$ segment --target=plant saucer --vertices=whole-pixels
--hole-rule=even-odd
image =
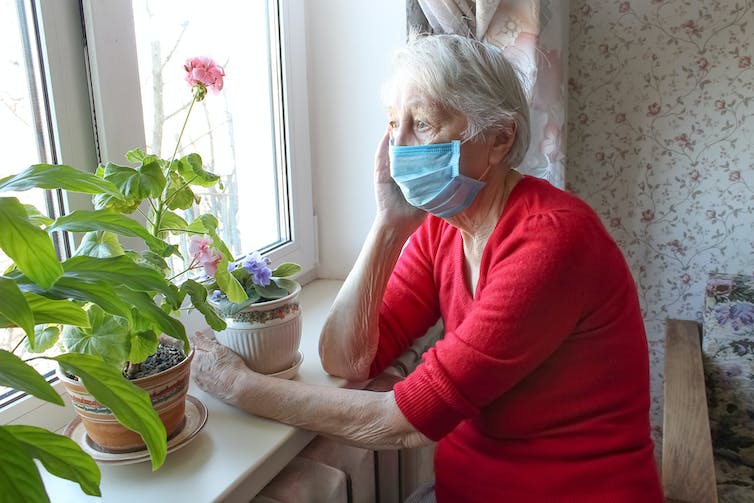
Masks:
[[[296,376],[299,368],[303,360],[303,354],[298,350],[296,358],[293,364],[290,368],[274,373],[268,374],[264,374],[271,377],[275,377],[283,379],[290,379]]]
[[[93,441],[88,436],[81,420],[77,415],[65,428],[63,434],[75,441],[82,449],[86,453],[92,457],[96,462],[106,464],[129,464],[147,461],[151,458],[147,449],[128,452],[105,452]],[[186,445],[193,440],[206,423],[208,416],[208,411],[205,405],[198,399],[191,395],[187,395],[185,411],[186,416],[184,426],[167,441],[167,453],[172,452]]]

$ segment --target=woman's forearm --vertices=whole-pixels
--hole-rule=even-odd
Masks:
[[[360,447],[372,449],[397,449],[431,444],[431,440],[417,431],[405,418],[397,406],[392,392],[379,392],[323,387],[304,384],[244,371],[236,380],[227,401],[249,413],[319,433]]]
[[[370,366],[376,352],[379,335],[378,324],[379,309],[386,286],[402,248],[411,231],[375,222],[371,229],[355,265],[345,281],[332,306],[321,333],[319,349],[323,367],[328,373],[352,380],[363,380],[368,377]]]

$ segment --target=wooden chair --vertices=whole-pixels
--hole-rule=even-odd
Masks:
[[[665,362],[662,479],[667,502],[686,503],[718,503],[717,491],[701,351],[701,331],[698,323],[684,320],[666,319]]]

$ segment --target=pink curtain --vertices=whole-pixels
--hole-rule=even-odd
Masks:
[[[556,186],[564,187],[565,165],[566,83],[568,1],[533,0],[415,0],[408,4],[408,25],[428,28],[435,33],[460,33],[498,45],[523,74],[530,104],[532,139],[529,151],[519,171],[547,179]]]

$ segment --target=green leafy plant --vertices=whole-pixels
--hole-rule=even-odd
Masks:
[[[222,329],[226,324],[208,302],[207,285],[222,292],[231,303],[248,302],[246,290],[228,269],[234,258],[217,233],[218,221],[212,214],[201,214],[189,222],[179,212],[198,208],[199,198],[194,188],[220,186],[219,176],[205,170],[198,153],[177,157],[185,121],[174,152],[168,160],[135,148],[126,155],[129,166],[106,162],[90,174],[66,165],[39,164],[0,180],[0,248],[13,262],[0,276],[0,328],[17,327],[25,333],[23,343],[32,353],[41,353],[59,343],[66,351],[55,357],[35,356],[56,361],[65,372],[77,376],[95,398],[109,408],[123,425],[141,434],[149,450],[154,470],[161,466],[167,454],[166,431],[147,394],[124,377],[157,350],[162,333],[183,342],[184,352],[191,351],[184,326],[174,315],[190,306],[202,312],[211,328]],[[32,426],[0,425],[0,479],[9,501],[48,501],[34,458],[52,474],[77,482],[86,494],[99,495],[100,472],[93,460],[70,439]],[[92,194],[93,210],[78,210],[53,220],[5,193],[23,191],[35,188]],[[63,406],[57,392],[26,362],[10,351],[0,350],[0,384]],[[195,103],[204,99],[208,90],[219,92],[223,85],[224,70],[209,58],[192,58],[185,63],[186,79],[193,91],[186,122]],[[210,263],[195,255],[183,261],[175,241],[180,235],[211,240],[214,251]],[[84,233],[72,257],[59,261],[52,239],[53,232]],[[119,237],[139,238],[144,244],[141,250],[126,250]],[[197,276],[201,267],[215,271],[211,278]],[[170,265],[173,258],[186,265],[178,272]]]
[[[134,330],[165,328],[172,336],[186,340],[184,327],[152,300],[158,294],[175,297],[174,287],[152,268],[138,263],[129,255],[113,258],[81,256],[62,262],[57,259],[52,237],[42,228],[49,219],[41,218],[36,210],[23,205],[14,197],[0,197],[0,248],[14,263],[0,278],[0,327],[18,327],[24,331],[27,347],[41,351],[54,345],[63,325],[91,329],[94,312],[105,312]],[[51,474],[77,482],[86,494],[99,495],[100,472],[96,464],[73,440],[37,427],[21,425],[0,425],[0,439],[4,446],[0,455],[0,475],[3,480],[3,490],[9,501],[48,501],[34,458],[38,459]],[[141,433],[149,449],[154,470],[163,463],[167,453],[165,429],[146,392],[125,379],[120,368],[95,355],[71,352],[52,357],[37,357],[55,360],[65,371],[80,377],[95,398],[105,404],[124,425]],[[38,372],[12,352],[0,349],[0,384],[62,406],[62,399]],[[113,187],[94,176],[63,168],[51,168],[67,175],[61,184],[68,190],[106,190],[115,192]],[[138,314],[124,299],[137,298],[140,306],[152,305]],[[0,182],[0,191],[19,186],[5,179]],[[109,271],[100,277],[92,271]]]

